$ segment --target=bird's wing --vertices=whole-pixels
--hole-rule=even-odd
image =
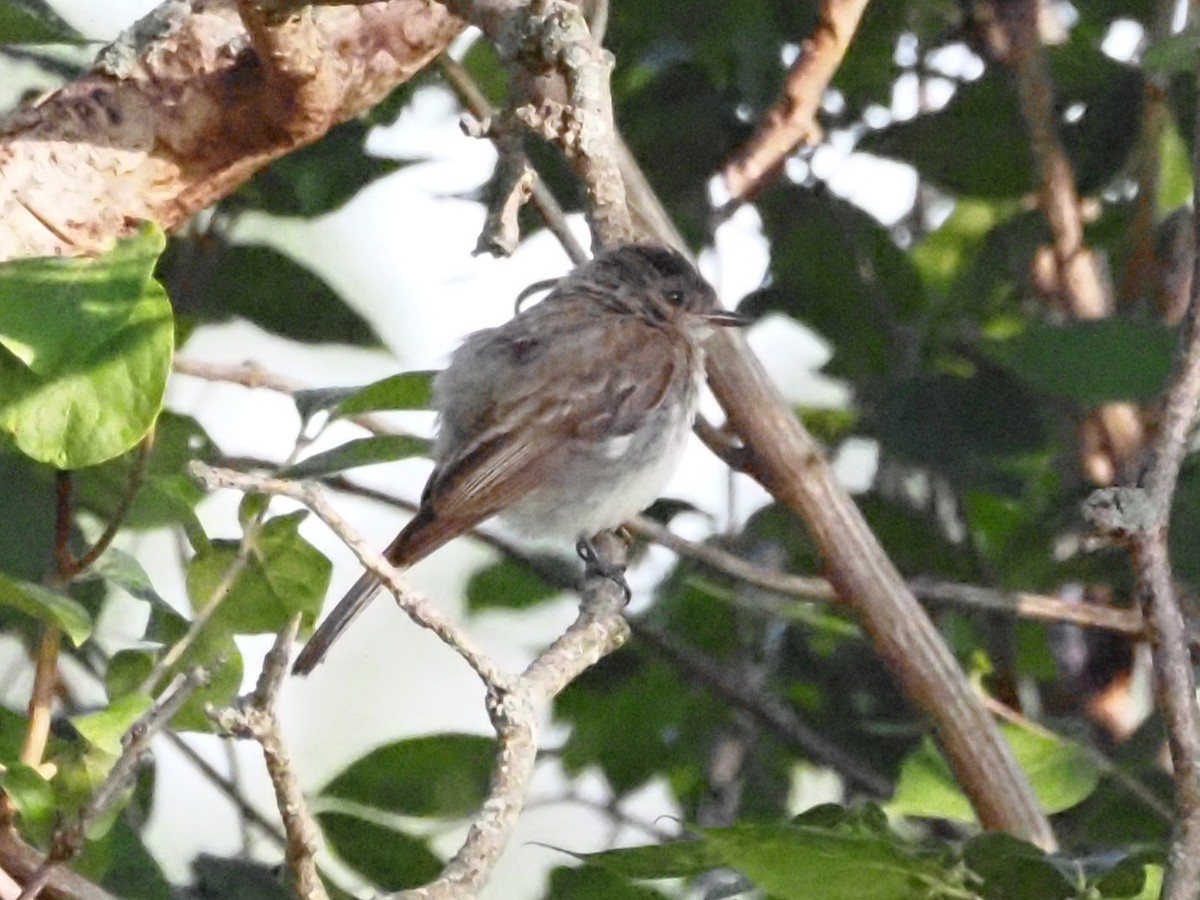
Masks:
[[[521,363],[489,368],[487,360],[455,359],[455,366],[470,365],[474,371],[500,370],[504,375],[478,386],[487,398],[476,397],[469,410],[472,419],[469,423],[455,422],[453,409],[443,402],[443,427],[458,428],[463,444],[441,461],[430,481],[423,501],[437,517],[454,518],[469,513],[476,523],[516,503],[533,489],[581,443],[631,434],[663,401],[674,382],[691,377],[691,354],[672,354],[672,346],[663,332],[631,321],[628,340],[621,342],[621,359],[611,359],[597,353],[600,330],[594,327],[553,333],[533,343],[527,340],[507,349],[492,342],[492,351],[520,354]],[[548,370],[562,373],[550,381],[540,374]]]

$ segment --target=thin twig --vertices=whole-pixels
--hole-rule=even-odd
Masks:
[[[801,721],[792,709],[767,692],[753,690],[722,667],[719,662],[676,638],[668,632],[646,622],[640,621],[632,624],[634,635],[668,658],[683,671],[684,675],[704,685],[740,709],[750,714],[777,737],[815,761],[842,775],[851,784],[874,797],[887,797],[892,791],[891,782],[869,765],[833,743]]]
[[[530,201],[537,210],[546,226],[555,236],[574,264],[580,264],[589,258],[588,253],[575,238],[567,222],[565,213],[542,178],[533,172]],[[497,113],[463,67],[447,55],[442,53],[435,62],[440,72],[461,103],[479,122],[494,121]],[[496,140],[498,136],[489,128],[486,135]]]
[[[213,467],[194,461],[189,468],[189,473],[208,489],[231,488],[247,493],[290,497],[309,508],[353,551],[365,568],[379,577],[385,588],[393,594],[398,605],[414,623],[433,632],[445,643],[457,652],[488,686],[504,684],[505,677],[494,664],[457,625],[424,596],[412,590],[403,577],[382,555],[352,530],[344,520],[329,504],[320,490],[310,483],[300,483]]]
[[[300,617],[297,613],[278,635],[266,657],[254,691],[228,707],[208,712],[210,717],[227,734],[254,740],[262,749],[267,771],[273,787],[286,834],[286,858],[288,870],[293,875],[295,892],[301,900],[328,900],[314,860],[319,847],[319,829],[309,810],[282,737],[276,710],[277,693],[288,671],[289,651],[299,629]]]
[[[154,440],[154,431],[152,428],[138,444],[131,466],[125,489],[119,499],[116,507],[103,532],[95,542],[84,554],[73,561],[72,567],[72,577],[85,571],[99,559],[111,544],[122,526],[142,483]]]
[[[630,631],[621,613],[625,604],[624,591],[607,575],[594,570],[586,577],[580,592],[580,612],[574,623],[505,688],[489,690],[489,711],[500,745],[488,795],[463,844],[436,880],[419,888],[391,895],[389,900],[469,900],[476,897],[487,880],[516,823],[522,809],[537,757],[537,727],[541,709],[583,671],[624,644]],[[626,544],[611,531],[595,536],[593,543],[605,569],[624,566]]]

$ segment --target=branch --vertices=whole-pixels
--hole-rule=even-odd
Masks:
[[[489,713],[501,744],[487,799],[462,845],[437,880],[425,886],[391,895],[390,900],[474,900],[487,880],[516,823],[520,813],[537,758],[537,725],[541,710],[577,676],[623,644],[630,630],[622,615],[625,604],[624,591],[606,574],[590,574],[580,592],[580,612],[575,622],[553,644],[537,656],[508,687],[489,691]],[[624,565],[626,546],[613,532],[604,532],[592,541],[607,567]]]
[[[608,82],[613,58],[593,40],[578,4],[564,0],[442,0],[449,11],[479,27],[487,35],[510,70],[514,91],[512,115],[540,136],[559,147],[580,176],[588,192],[588,218],[596,242],[604,247],[630,240],[636,236],[626,204],[625,186],[619,166]]]
[[[459,627],[427,600],[409,589],[398,571],[347,526],[315,486],[216,468],[194,461],[189,471],[210,490],[222,487],[298,500],[314,512],[390,590],[403,611],[417,624],[434,632],[478,674],[488,691],[488,710],[500,744],[489,797],[469,830],[465,842],[436,881],[424,887],[394,895],[399,900],[438,898],[473,899],[489,876],[516,824],[537,759],[537,725],[544,706],[580,673],[625,642],[629,629],[622,616],[625,593],[607,574],[590,573],[582,586],[580,614],[574,624],[515,678],[499,670]],[[286,824],[296,809],[289,766],[281,744],[271,735],[270,722],[224,717],[220,720],[241,729],[262,742],[272,773]],[[607,572],[624,566],[626,547],[618,537],[608,532],[593,539]],[[289,858],[308,864],[312,860],[307,828],[300,819],[295,831],[288,825]],[[287,662],[267,667],[249,705],[260,710],[268,706],[276,686],[274,671]],[[272,652],[282,653],[283,637]]]
[[[273,160],[319,138],[333,125],[365,111],[425,66],[463,29],[464,23],[428,0],[406,0],[308,10],[297,20],[271,25],[234,0],[214,0],[194,10],[191,3],[167,0],[103,52],[92,69],[33,106],[27,106],[0,120],[0,259],[78,253],[101,248],[140,220],[154,220],[168,230],[230,192]],[[252,36],[243,23],[239,5],[253,25]]]
[[[670,660],[689,678],[704,685],[739,709],[747,712],[778,738],[813,760],[840,774],[851,785],[873,796],[886,797],[894,791],[891,782],[868,764],[836,745],[804,723],[791,707],[768,692],[754,689],[724,669],[718,661],[676,638],[665,630],[644,621],[633,623],[634,635]]]
[[[1150,450],[1150,466],[1139,487],[1126,487],[1096,492],[1088,501],[1086,512],[1095,526],[1125,541],[1129,547],[1140,596],[1151,636],[1158,701],[1166,723],[1180,820],[1171,845],[1162,893],[1164,900],[1194,900],[1200,888],[1200,709],[1197,705],[1195,678],[1187,640],[1187,626],[1174,586],[1168,547],[1170,513],[1181,465],[1195,426],[1200,397],[1200,243],[1195,254],[1191,291],[1177,366],[1160,413],[1162,425]],[[1194,202],[1200,209],[1200,143],[1193,160]],[[1200,140],[1200,111],[1194,124],[1196,138]],[[1200,228],[1194,239],[1200,241]]]
[[[295,882],[295,891],[300,900],[329,900],[317,870],[315,856],[319,848],[319,829],[308,808],[283,740],[276,712],[277,693],[287,673],[290,647],[298,632],[300,619],[298,613],[279,634],[267,655],[254,691],[228,707],[210,711],[209,715],[221,730],[236,737],[252,739],[261,746],[268,774],[275,791],[277,808],[280,812],[286,835],[286,862]]]
[[[556,237],[574,264],[578,265],[588,259],[586,251],[581,247],[568,226],[565,213],[544,181],[536,172],[532,172],[532,180],[530,200],[548,228]],[[481,124],[495,119],[496,112],[463,67],[443,53],[436,61],[438,69],[463,106]],[[486,136],[499,144],[498,137],[491,129],[486,129]]]
[[[502,685],[506,678],[472,639],[427,598],[411,589],[400,572],[388,562],[384,556],[353,531],[340,515],[330,506],[320,489],[310,483],[301,483],[218,468],[195,461],[189,467],[189,473],[209,490],[230,488],[248,493],[290,497],[312,510],[357,557],[365,568],[379,577],[384,587],[392,593],[401,609],[415,624],[431,631],[458,653],[486,685]]]
[[[1041,4],[1036,0],[995,0],[990,4],[998,28],[994,29],[996,47],[1013,70],[1021,111],[1029,133],[1039,202],[1053,238],[1048,252],[1034,257],[1035,281],[1040,268],[1050,269],[1049,278],[1043,278],[1045,291],[1056,295],[1072,317],[1095,320],[1113,314],[1112,289],[1094,252],[1084,243],[1084,224],[1072,166],[1057,133],[1054,90],[1047,54],[1041,40],[1038,23]],[[1144,432],[1136,406],[1130,403],[1109,403],[1093,411],[1081,430],[1081,466],[1095,484],[1112,484],[1143,446]]]
[[[729,211],[751,198],[775,179],[788,156],[801,145],[817,143],[823,136],[817,117],[824,93],[843,59],[869,0],[822,0],[817,26],[801,46],[800,52],[788,72],[782,92],[773,105],[764,113],[750,138],[730,156],[721,174],[731,195],[724,211]]]

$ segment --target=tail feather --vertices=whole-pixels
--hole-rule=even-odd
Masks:
[[[308,675],[322,661],[333,643],[378,593],[382,586],[380,579],[371,572],[366,572],[354,584],[320,625],[298,655],[292,667],[293,675]],[[435,516],[423,506],[383,553],[392,565],[401,569],[409,567],[476,523],[472,522],[460,528],[447,527],[443,521],[440,528],[431,527]]]
[[[330,646],[366,607],[382,586],[379,577],[368,571],[363,574],[344,596],[315,632],[299,653],[292,668],[293,675],[307,675],[322,661]]]

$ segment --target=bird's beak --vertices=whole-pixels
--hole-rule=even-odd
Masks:
[[[704,320],[711,325],[721,327],[744,327],[752,324],[753,320],[746,316],[732,311],[722,310],[717,311],[704,314]]]

